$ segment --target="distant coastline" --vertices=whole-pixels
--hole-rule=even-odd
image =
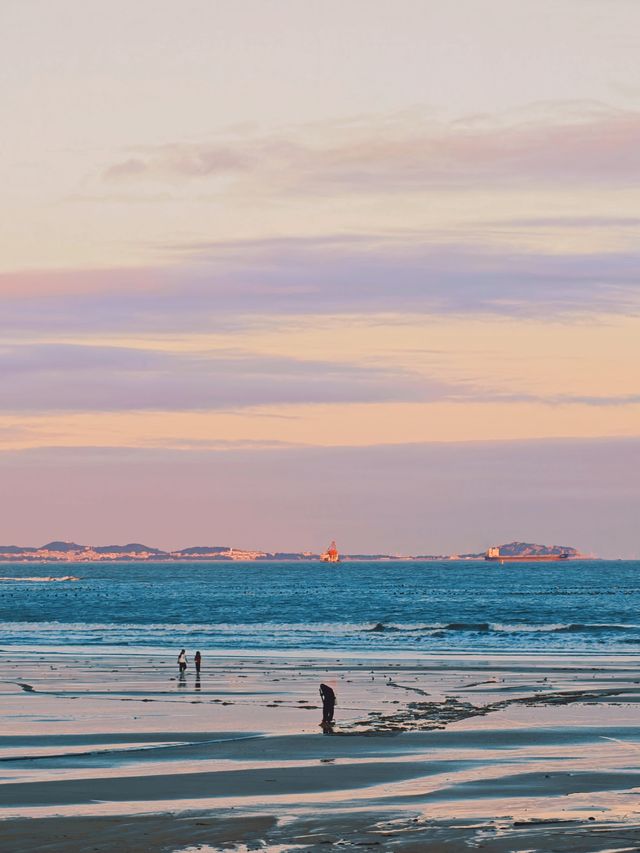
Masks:
[[[201,562],[320,561],[323,555],[311,551],[293,552],[272,552],[223,546],[196,546],[173,551],[168,551],[138,543],[99,546],[78,544],[74,542],[53,541],[41,546],[30,546],[0,545],[0,562]],[[533,562],[560,554],[565,555],[567,559],[594,559],[569,546],[542,545],[520,542],[511,542],[497,547],[504,556],[526,562],[528,558]],[[367,561],[476,561],[486,559],[487,550],[475,553],[453,554],[342,554],[341,560],[347,562]]]

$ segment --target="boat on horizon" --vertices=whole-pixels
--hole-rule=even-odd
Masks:
[[[331,543],[325,552],[320,555],[320,560],[325,562],[335,563],[340,562],[340,556],[336,544],[335,540],[331,542]]]
[[[502,554],[499,546],[495,546],[489,548],[483,557],[487,561],[499,562],[502,564],[506,562],[543,562],[567,560],[570,558],[571,554],[567,552],[551,552],[540,554]]]

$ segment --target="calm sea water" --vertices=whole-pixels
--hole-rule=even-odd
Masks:
[[[483,563],[346,563],[333,567],[317,563],[70,564],[58,565],[0,564],[0,645],[152,646],[172,649],[181,643],[191,649],[350,650],[358,652],[541,651],[640,652],[640,562],[601,562],[500,565]],[[80,577],[76,582],[30,581],[26,578],[70,575]]]

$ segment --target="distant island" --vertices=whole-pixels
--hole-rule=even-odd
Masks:
[[[312,552],[271,552],[222,546],[196,546],[174,551],[167,551],[138,543],[99,546],[78,544],[73,542],[53,541],[39,547],[0,545],[0,562],[103,562],[160,561],[165,562],[272,561],[321,561],[325,555]],[[441,555],[433,554],[405,555],[395,554],[340,554],[340,561],[408,561],[413,560],[440,561],[497,559],[490,554],[497,552],[501,558],[538,561],[548,559],[576,559],[585,557],[577,549],[567,546],[550,546],[519,542],[513,542],[489,548],[486,552]]]

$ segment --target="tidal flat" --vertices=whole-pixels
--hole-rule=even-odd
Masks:
[[[85,649],[12,647],[1,652],[0,848],[15,851],[204,851],[243,850],[305,851],[349,848],[412,851],[483,849],[492,851],[632,849],[640,845],[640,659],[635,655],[464,654],[380,657],[294,654],[205,654],[200,679],[190,666],[181,681],[174,657],[145,649],[109,651]],[[336,722],[330,733],[322,733],[319,683],[332,684],[337,694]]]

